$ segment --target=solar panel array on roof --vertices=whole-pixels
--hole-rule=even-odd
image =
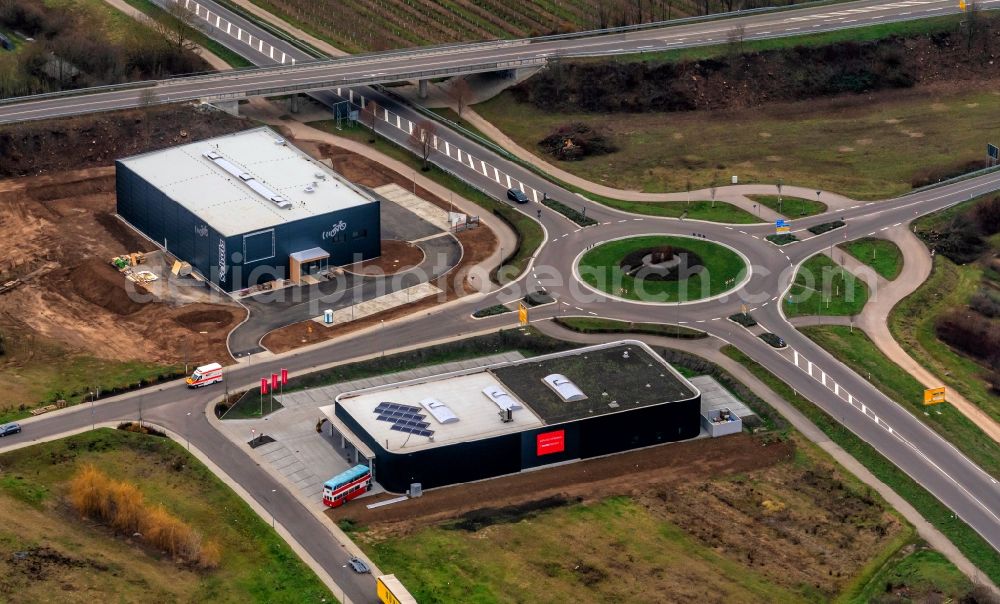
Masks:
[[[433,436],[434,430],[428,430],[429,422],[424,421],[425,415],[420,407],[389,402],[382,402],[372,411],[377,415],[376,419],[393,424],[389,429],[421,436]]]

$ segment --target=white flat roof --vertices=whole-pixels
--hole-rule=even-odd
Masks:
[[[482,371],[450,377],[445,389],[437,378],[418,382],[378,388],[362,391],[355,395],[343,395],[337,400],[363,428],[384,447],[388,444],[387,450],[395,452],[419,450],[445,444],[474,440],[544,426],[543,420],[525,405],[512,413],[513,422],[501,422],[498,406],[482,392],[486,387],[503,387],[490,373]],[[433,442],[426,436],[420,436],[391,429],[392,423],[378,419],[374,409],[385,402],[418,407],[425,416],[424,421],[430,424],[426,429],[433,432]],[[421,401],[431,398],[443,402],[459,420],[442,424],[422,408]]]
[[[270,128],[262,127],[122,159],[123,164],[178,203],[199,217],[223,236],[233,236],[373,202],[373,198],[332,170],[295,147]],[[288,202],[285,210],[259,191],[273,192]],[[234,166],[252,180],[243,180],[227,171],[225,165]],[[214,161],[205,155],[211,152],[218,154],[224,162]]]

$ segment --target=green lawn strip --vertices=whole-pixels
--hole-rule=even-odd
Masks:
[[[854,316],[860,313],[868,299],[869,294],[867,285],[825,255],[817,254],[804,262],[799,268],[788,296],[783,300],[784,312],[787,317],[810,315],[841,316]]]
[[[1000,446],[971,421],[954,408],[947,404],[930,407],[923,406],[924,386],[882,353],[862,330],[841,326],[810,326],[801,328],[803,333],[857,373],[865,377],[883,393],[908,410],[979,465],[992,476],[1000,476]]]
[[[598,222],[592,218],[586,216],[585,212],[585,208],[582,210],[578,210],[562,202],[550,199],[544,199],[541,203],[547,207],[565,216],[577,225],[584,227],[596,225]]]
[[[941,17],[895,22],[871,26],[848,28],[822,33],[779,37],[761,40],[745,40],[740,46],[742,52],[750,53],[791,48],[799,46],[816,47],[847,41],[863,42],[882,39],[893,35],[900,36],[909,36],[954,30],[962,18],[956,14]],[[634,54],[618,55],[612,60],[622,62],[675,62],[699,60],[718,57],[731,54],[732,49],[729,43],[656,52],[646,52]],[[595,59],[581,59],[588,61],[608,60],[597,58]]]
[[[938,253],[935,257],[931,275],[916,291],[895,306],[889,316],[888,325],[893,336],[907,352],[947,386],[954,389],[995,419],[1000,421],[1000,398],[990,392],[990,388],[984,378],[989,371],[973,359],[958,353],[937,338],[935,327],[936,317],[951,309],[966,306],[970,296],[980,288],[982,280],[982,268],[975,263],[958,266]]]
[[[607,293],[633,300],[668,302],[687,301],[713,296],[729,289],[742,278],[747,268],[741,257],[732,250],[708,241],[683,237],[651,235],[606,242],[585,253],[579,262],[579,271],[583,280],[590,285]],[[700,257],[705,271],[696,273],[685,279],[656,281],[650,279],[638,280],[624,273],[619,264],[628,253],[644,248],[671,246],[685,249]]]
[[[505,250],[507,256],[505,272],[506,281],[512,279],[522,273],[531,257],[541,245],[544,237],[544,231],[536,221],[504,202],[496,200],[477,189],[435,166],[431,165],[429,170],[421,173],[428,178],[466,198],[487,210],[496,214],[511,226],[520,239],[517,250]],[[416,172],[422,168],[422,160],[407,150],[379,135],[371,146],[375,149],[407,165]],[[337,130],[335,122],[331,121],[309,122],[312,127],[329,132],[335,135],[366,143],[370,140],[371,131],[360,127]]]
[[[38,357],[46,360],[37,362],[25,361],[19,366],[6,368],[2,374],[5,381],[13,382],[18,392],[32,392],[35,398],[27,400],[9,400],[5,394],[0,400],[0,423],[28,417],[30,409],[63,399],[72,404],[77,404],[91,399],[89,393],[99,390],[101,397],[110,396],[119,392],[181,377],[184,373],[184,365],[167,365],[138,361],[117,361],[59,351],[52,354],[43,354]]]
[[[54,524],[79,523],[76,529],[116,547],[120,539],[101,528],[80,522],[62,507],[66,484],[84,463],[91,463],[109,476],[134,484],[141,490],[147,502],[160,504],[207,538],[219,540],[222,551],[220,568],[195,574],[197,590],[192,601],[234,601],[234,594],[241,594],[250,601],[291,603],[333,601],[332,595],[313,573],[267,523],[257,516],[244,501],[179,444],[163,438],[110,429],[101,429],[0,454],[0,465],[3,469],[0,491],[44,510]],[[167,556],[160,557],[131,545],[139,565],[167,565],[165,573],[185,573]],[[47,537],[43,531],[37,536],[43,543]]]
[[[891,281],[897,277],[903,268],[903,256],[898,246],[889,240],[866,237],[837,246],[861,262],[871,267],[884,278]]]
[[[865,584],[859,584],[840,598],[838,602],[862,604],[876,602],[889,591],[890,587],[904,586],[909,591],[928,594],[933,593],[943,601],[958,602],[975,587],[971,581],[939,552],[928,549],[919,542],[912,551],[908,549],[900,552],[873,573]]]
[[[674,325],[651,323],[639,323],[622,321],[611,319],[580,317],[557,317],[553,320],[558,325],[579,333],[618,333],[627,334],[631,333],[653,335],[686,339],[700,339],[708,336],[704,332],[678,325]]]
[[[270,392],[261,396],[259,388],[255,388],[247,392],[230,407],[225,413],[222,419],[230,420],[254,419],[268,416],[273,412],[279,410],[283,407],[277,399],[273,399]],[[280,391],[274,395],[280,395]]]
[[[478,318],[482,318],[513,312],[511,308],[501,304],[497,304],[495,305],[480,309],[474,312],[471,316]]]
[[[814,200],[796,197],[772,195],[747,195],[748,198],[785,216],[790,218],[811,216],[824,213],[828,210],[828,206],[821,202]]]
[[[927,520],[939,530],[974,564],[994,582],[1000,581],[1000,556],[983,538],[922,487],[868,444],[855,435],[809,401],[797,393],[763,367],[732,346],[726,346],[723,350],[726,355],[743,365],[754,375],[801,412],[833,441],[906,500]]]
[[[705,200],[687,202],[683,201],[651,202],[628,201],[611,198],[587,192],[582,192],[587,198],[612,208],[635,214],[662,217],[684,218],[714,222],[738,224],[747,224],[760,223],[761,219],[746,211],[736,206],[726,202]]]
[[[190,40],[205,48],[234,68],[252,67],[253,63],[227,47],[213,39],[194,27],[188,27],[187,32]],[[164,21],[170,15],[151,0],[125,0],[126,3],[153,19],[160,22]]]

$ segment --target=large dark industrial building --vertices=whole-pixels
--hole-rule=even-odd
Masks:
[[[307,275],[380,255],[380,201],[291,145],[271,129],[263,127],[116,161],[118,215],[227,292],[268,281],[285,278],[297,283]]]
[[[375,480],[390,492],[406,492],[413,482],[429,488],[505,475],[541,466],[609,454],[698,436],[700,431],[700,392],[642,342],[629,340],[402,382],[339,395],[334,405],[321,408],[335,430],[357,453],[358,461],[369,460]]]

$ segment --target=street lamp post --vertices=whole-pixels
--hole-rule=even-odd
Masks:
[[[275,522],[273,510],[273,502],[271,502],[270,510],[272,523],[271,521],[272,530],[275,526]],[[276,489],[271,489],[272,497],[273,497],[276,492]]]
[[[191,412],[187,412],[186,417],[186,432],[187,450],[190,451],[190,422]]]
[[[96,429],[96,424],[94,406],[94,391],[89,392],[90,398],[90,405],[92,420],[92,430]]]

